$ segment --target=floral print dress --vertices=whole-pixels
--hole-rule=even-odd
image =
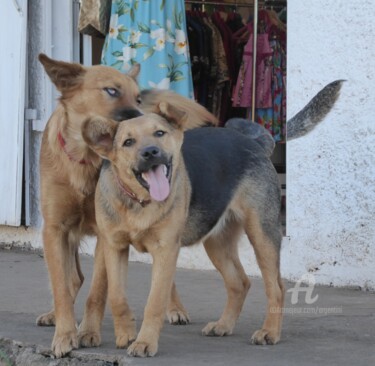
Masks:
[[[193,98],[193,87],[186,32],[185,4],[183,0],[112,0],[110,27],[102,50],[102,64],[110,66],[126,73],[136,63],[141,64],[141,70],[137,80],[142,89],[158,88],[159,89],[172,90],[186,97]]]

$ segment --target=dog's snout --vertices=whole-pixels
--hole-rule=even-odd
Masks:
[[[141,155],[144,160],[149,160],[153,158],[161,157],[161,153],[160,149],[156,146],[150,146],[143,148],[141,151]]]

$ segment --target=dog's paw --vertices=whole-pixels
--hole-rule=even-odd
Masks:
[[[175,309],[176,310],[168,311],[167,313],[167,317],[169,321],[170,324],[177,325],[185,325],[190,323],[190,318],[188,314],[185,310],[181,310]]]
[[[55,314],[53,310],[51,311],[43,314],[39,316],[36,320],[36,324],[39,326],[55,326]]]
[[[129,345],[135,340],[137,335],[136,332],[129,332],[131,333],[126,333],[116,336],[116,347],[119,348],[128,348]]]
[[[264,329],[260,329],[255,332],[252,336],[250,340],[250,343],[254,345],[274,345],[278,343],[280,339],[280,335],[276,332],[271,331]]]
[[[158,346],[157,342],[147,342],[135,341],[135,342],[131,344],[128,348],[127,352],[129,356],[136,357],[152,357],[156,354],[158,350]]]
[[[96,347],[100,346],[101,342],[101,337],[99,332],[86,330],[88,331],[79,331],[78,336],[79,345],[82,347]]]
[[[231,335],[233,331],[233,327],[227,325],[219,321],[215,322],[211,322],[206,325],[202,330],[202,334],[206,336],[224,336]]]
[[[61,334],[55,334],[52,344],[52,350],[56,358],[60,358],[68,354],[73,349],[77,349],[78,347],[78,341],[77,332],[75,331],[71,331]]]

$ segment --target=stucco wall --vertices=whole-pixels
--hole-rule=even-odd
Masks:
[[[284,264],[283,272],[287,277],[296,278],[307,271],[313,272],[320,283],[339,285],[357,285],[375,288],[375,126],[374,121],[375,49],[374,45],[375,33],[375,2],[371,0],[337,0],[333,1],[319,0],[310,1],[288,0],[288,115],[291,116],[304,105],[306,98],[310,98],[327,83],[336,79],[346,79],[340,98],[334,109],[320,126],[308,136],[287,144],[287,232],[290,237],[283,248]]]

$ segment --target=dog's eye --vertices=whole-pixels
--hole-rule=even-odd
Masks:
[[[137,105],[141,105],[142,101],[140,96],[137,96],[136,103],[137,101]]]
[[[131,138],[127,139],[126,139],[123,144],[123,146],[128,147],[132,146],[135,142],[135,139]]]
[[[165,131],[159,130],[155,132],[154,135],[156,137],[161,137],[165,135],[166,133]]]
[[[114,97],[118,97],[120,96],[120,92],[117,89],[113,88],[105,88],[102,90],[106,91],[109,96]]]

